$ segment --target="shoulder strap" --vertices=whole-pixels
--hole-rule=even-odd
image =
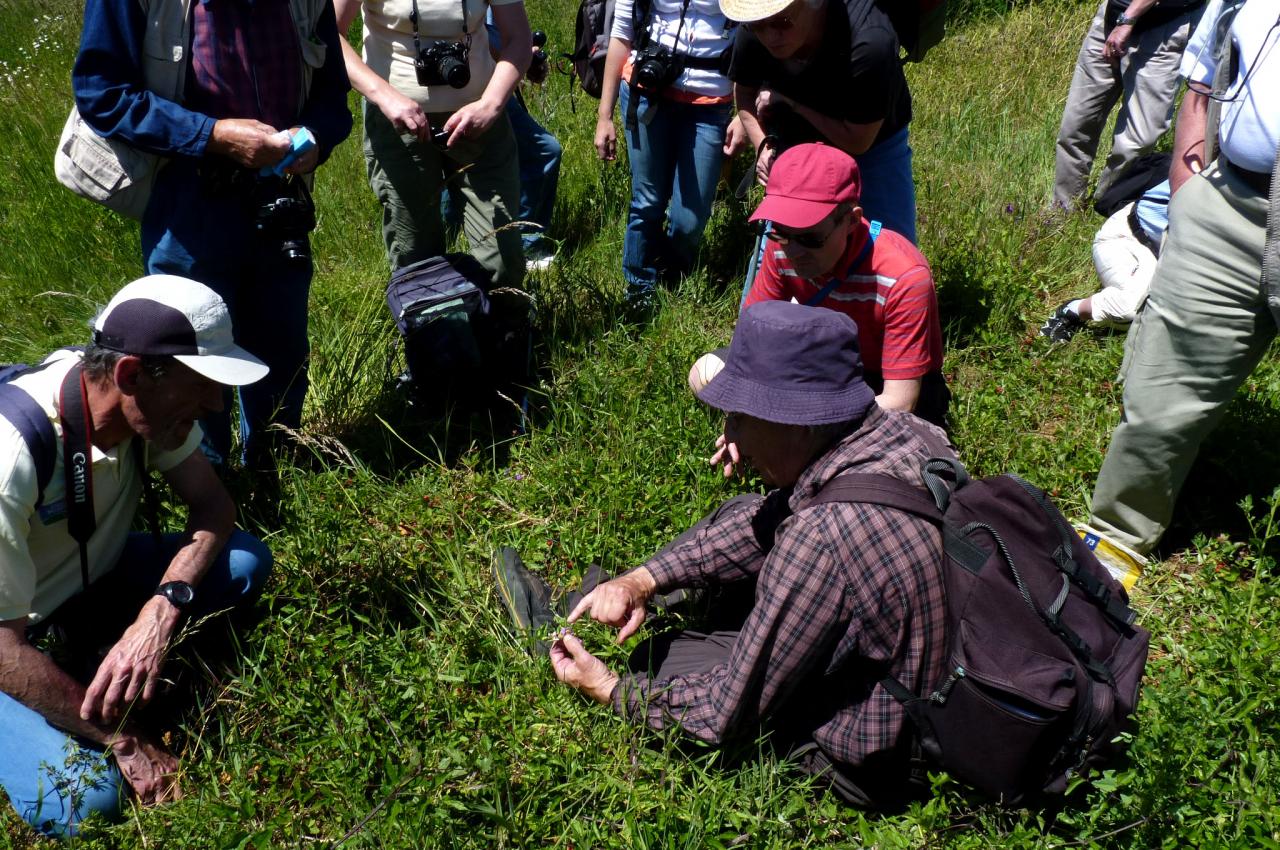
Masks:
[[[898,509],[940,525],[943,520],[942,513],[934,502],[922,489],[885,475],[861,473],[844,473],[833,478],[813,497],[804,505],[802,509],[825,503],[838,502],[873,504]]]
[[[86,590],[89,585],[88,541],[96,529],[92,473],[92,424],[81,363],[77,362],[65,376],[60,389],[59,400],[62,434],[66,509],[69,533],[78,544],[83,586]]]
[[[8,420],[20,434],[35,463],[37,474],[37,490],[36,509],[42,505],[45,490],[52,477],[56,462],[57,440],[53,425],[38,402],[25,391],[8,383],[0,383],[0,416]]]
[[[869,226],[869,238],[847,269],[843,276],[837,275],[813,296],[806,301],[804,306],[817,306],[851,273],[864,262],[882,229],[882,224],[878,221],[870,221]]]

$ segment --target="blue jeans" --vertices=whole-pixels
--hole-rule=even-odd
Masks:
[[[731,104],[691,105],[636,92],[624,81],[620,94],[620,109],[625,121],[632,96],[639,97],[637,126],[625,129],[632,182],[632,194],[623,249],[623,273],[628,285],[628,300],[650,299],[660,275],[672,277],[688,272],[693,266],[714,199],[722,163],[725,133],[732,116]]]
[[[295,429],[300,426],[308,379],[308,298],[313,266],[310,259],[288,259],[281,250],[281,239],[262,236],[255,227],[256,203],[247,190],[211,196],[202,190],[196,162],[175,159],[160,172],[141,228],[143,263],[148,273],[178,275],[199,281],[217,292],[227,304],[232,317],[236,342],[271,367],[265,379],[238,389],[241,413],[240,436],[245,459],[256,461],[269,455],[278,437],[265,429],[274,422]],[[222,412],[206,417],[201,423],[215,462],[227,459],[231,448],[231,392],[227,389]]]
[[[538,226],[523,225],[521,239],[526,252],[541,240],[550,227],[557,190],[559,173],[563,150],[558,140],[532,117],[519,99],[513,95],[508,101],[506,109],[516,137],[520,180],[520,202],[519,219]],[[441,192],[441,208],[451,239],[461,230],[463,214],[461,207],[452,203],[449,192]]]
[[[52,836],[75,836],[83,819],[94,813],[112,820],[119,816],[126,785],[116,765],[100,747],[50,725],[42,715],[0,691],[0,783],[17,813],[40,833]],[[265,544],[243,531],[236,530],[199,585],[192,613],[195,617],[253,602],[260,593],[270,573],[272,558]],[[100,591],[105,598],[131,597],[145,601],[153,592],[184,536],[179,534],[166,535],[159,550],[150,534],[131,534],[116,569],[88,591],[97,600]]]
[[[915,194],[912,167],[912,153],[909,143],[908,129],[904,127],[899,132],[875,145],[856,158],[862,182],[860,202],[865,218],[880,221],[884,227],[909,239],[913,244],[917,243]]]

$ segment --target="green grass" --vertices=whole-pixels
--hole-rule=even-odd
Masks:
[[[1134,602],[1156,637],[1129,761],[1077,790],[1047,833],[1044,813],[995,810],[939,776],[936,797],[896,817],[869,817],[812,794],[805,781],[750,744],[730,754],[698,749],[630,727],[556,683],[545,661],[528,659],[491,591],[486,557],[496,545],[516,545],[553,584],[571,583],[591,560],[617,570],[639,562],[737,487],[704,463],[718,423],[684,389],[684,373],[696,355],[729,339],[747,247],[746,206],[723,196],[706,235],[706,269],[663,297],[661,313],[644,329],[619,324],[621,225],[628,198],[626,167],[596,163],[590,142],[596,104],[557,77],[529,103],[566,146],[554,231],[567,256],[529,284],[539,299],[543,375],[532,432],[516,439],[479,421],[425,422],[404,413],[382,389],[393,330],[381,300],[386,270],[358,141],[345,143],[320,173],[312,307],[313,381],[305,429],[317,462],[286,470],[280,520],[267,529],[245,517],[278,554],[267,619],[244,636],[243,663],[234,674],[206,675],[200,698],[171,729],[185,769],[186,800],[163,808],[131,811],[124,824],[91,830],[84,847],[890,847],[1279,847],[1275,690],[1280,614],[1274,557],[1275,434],[1280,380],[1273,357],[1249,381],[1193,474],[1160,563],[1141,583]],[[1040,214],[1051,181],[1052,145],[1076,50],[1093,6],[1056,0],[1036,4],[964,3],[950,36],[911,74],[921,245],[936,270],[946,326],[957,445],[976,474],[1015,470],[1055,492],[1067,513],[1082,515],[1119,409],[1120,335],[1084,334],[1065,347],[1048,348],[1033,329],[1061,299],[1094,286],[1087,245],[1099,221],[1087,212],[1052,221]],[[0,247],[0,360],[33,360],[54,346],[82,341],[93,309],[139,272],[137,229],[54,184],[51,154],[67,108],[80,7],[68,0],[0,2]],[[558,53],[572,43],[573,0],[541,0],[529,10]],[[6,811],[0,845],[43,847]],[[587,627],[588,643],[618,663],[605,629]]]

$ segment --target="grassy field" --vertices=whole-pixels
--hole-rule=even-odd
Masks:
[[[1059,817],[991,808],[940,775],[934,798],[895,817],[869,817],[812,794],[805,781],[751,744],[732,754],[696,749],[630,727],[556,683],[545,660],[528,658],[492,593],[487,556],[498,545],[516,545],[553,584],[569,584],[593,559],[616,571],[637,563],[742,484],[727,484],[704,462],[719,424],[684,388],[684,373],[696,355],[729,339],[748,242],[745,207],[725,196],[706,235],[705,270],[664,295],[656,320],[642,328],[620,323],[622,222],[629,192],[623,164],[597,165],[589,140],[596,104],[556,76],[529,104],[565,144],[564,173],[552,236],[563,241],[563,261],[528,283],[540,306],[542,381],[535,391],[535,427],[518,438],[477,421],[422,422],[405,413],[383,387],[393,330],[381,299],[386,269],[357,139],[342,146],[319,175],[312,324],[314,359],[306,429],[316,461],[286,470],[278,522],[243,519],[278,555],[265,620],[244,637],[244,663],[232,674],[205,674],[198,700],[170,730],[185,770],[186,800],[164,808],[132,811],[123,824],[89,830],[83,847],[597,848],[806,847],[1280,847],[1277,706],[1276,474],[1280,376],[1273,357],[1249,381],[1194,471],[1160,562],[1140,584],[1134,601],[1155,639],[1129,761],[1073,792]],[[1074,0],[1048,0],[1011,9],[960,8],[954,30],[923,65],[910,68],[921,243],[936,272],[945,321],[956,443],[976,474],[1015,470],[1054,492],[1068,514],[1082,515],[1118,412],[1122,335],[1088,334],[1053,349],[1034,330],[1059,300],[1091,290],[1090,237],[1101,221],[1088,212],[1051,220],[1041,213],[1052,175],[1052,144],[1075,52],[1094,7]],[[55,185],[51,154],[69,103],[69,70],[79,33],[79,6],[69,0],[0,0],[0,316],[0,361],[36,359],[53,346],[84,341],[93,310],[139,271],[137,228]],[[559,52],[572,44],[573,0],[534,0],[529,14]],[[0,817],[0,845],[39,846],[7,809]],[[585,628],[590,645],[619,662],[605,629]]]

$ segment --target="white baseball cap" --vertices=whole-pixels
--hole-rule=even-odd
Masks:
[[[116,294],[93,322],[93,343],[103,348],[132,355],[170,355],[192,370],[219,383],[232,386],[251,384],[263,378],[269,371],[267,364],[234,343],[232,324],[226,304],[218,294],[204,284],[175,275],[150,275],[129,283]]]

